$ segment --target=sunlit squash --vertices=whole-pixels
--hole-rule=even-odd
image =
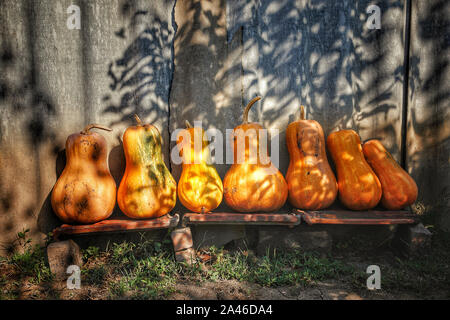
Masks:
[[[90,124],[82,132],[73,134],[68,137],[66,141],[66,165],[61,175],[58,179],[52,191],[51,198],[51,205],[56,215],[63,221],[67,223],[84,224],[94,223],[108,218],[112,213],[115,205],[116,195],[116,185],[114,180],[110,173],[107,162],[107,146],[105,138],[98,133],[90,131],[92,128],[96,128],[111,131],[111,129],[95,124]]]
[[[399,165],[388,151],[384,147],[380,141],[375,139],[367,141],[363,145],[363,152],[366,159],[369,164],[375,172],[381,183],[383,196],[382,194],[381,202],[384,207],[391,210],[399,210],[414,203],[418,195],[418,189],[417,185],[410,175]]]
[[[323,130],[319,123],[314,120],[305,120],[304,113],[304,107],[301,105],[301,114],[300,119],[289,124],[286,131],[286,139],[287,147],[290,157],[290,161],[286,177],[289,190],[289,201],[295,207],[300,209],[315,210],[327,208],[333,203],[337,195],[338,187],[335,176],[328,162],[325,147],[325,140]]]
[[[143,124],[137,115],[135,117],[138,125],[128,127],[125,131],[123,137],[123,145],[126,162],[126,168],[118,190],[117,198],[119,207],[124,214],[132,218],[140,219],[149,218],[156,218],[165,215],[173,209],[176,203],[176,183],[170,172],[164,163],[162,151],[162,139],[158,129],[154,126],[150,124]]]
[[[226,174],[224,180],[224,197],[227,204],[236,211],[243,212],[256,212],[260,211],[267,212],[274,211],[280,209],[286,201],[288,194],[288,189],[287,184],[283,176],[280,172],[272,163],[267,155],[267,149],[265,155],[260,155],[260,130],[264,128],[256,123],[248,123],[248,113],[251,107],[261,97],[256,97],[249,102],[245,109],[243,117],[243,123],[235,128],[232,135],[234,151],[234,162]]]
[[[179,132],[177,139],[177,143],[182,159],[182,172],[177,186],[179,200],[185,207],[194,212],[201,213],[207,213],[213,210],[219,206],[222,200],[223,194],[223,186],[222,181],[215,167],[211,162],[207,139],[204,130],[198,127],[193,128],[187,120],[186,122],[186,129]],[[194,140],[197,139],[197,148]]]
[[[339,197],[342,203],[348,208],[354,210],[367,210],[376,206],[380,200],[382,195],[382,191],[380,182],[376,175],[366,161],[363,154],[359,135],[354,130],[340,130],[329,135],[327,139],[327,147],[336,166],[339,192]]]

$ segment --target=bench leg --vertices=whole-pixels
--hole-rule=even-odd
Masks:
[[[77,265],[80,269],[83,263],[82,258],[81,251],[78,245],[72,240],[68,240],[64,241],[59,241],[51,243],[47,247],[47,254],[49,265],[51,271],[54,275],[57,280],[63,280],[67,278],[67,268],[71,265]]]
[[[430,231],[424,227],[422,223],[419,223],[415,225],[399,225],[396,232],[394,239],[393,238],[394,247],[398,253],[402,256],[407,257],[419,253],[423,250],[427,248],[431,243],[431,237],[432,235]]]
[[[185,262],[188,264],[193,264],[196,257],[196,253],[193,247],[192,233],[189,227],[183,227],[185,228],[176,229],[172,231],[171,236],[175,254],[175,258],[177,262]]]

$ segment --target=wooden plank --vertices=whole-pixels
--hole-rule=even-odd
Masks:
[[[331,210],[319,211],[305,211],[297,209],[296,212],[301,215],[302,219],[309,225],[318,224],[341,224],[364,225],[382,225],[405,224],[413,224],[417,222],[418,216],[407,211],[378,211],[374,210],[368,211]]]
[[[94,224],[86,225],[72,225],[64,224],[53,230],[53,235],[56,240],[61,235],[77,235],[109,232],[149,230],[169,228],[173,228],[177,226],[179,221],[179,214],[173,216],[166,215],[162,217],[154,219],[139,220],[123,219],[117,219],[105,220]]]
[[[187,213],[182,217],[183,225],[193,224],[200,225],[226,224],[243,225],[241,224],[250,225],[279,225],[294,226],[300,224],[301,220],[299,215],[289,213],[285,214],[281,213],[215,213],[207,214]]]

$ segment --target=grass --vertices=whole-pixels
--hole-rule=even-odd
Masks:
[[[45,257],[45,249],[37,245],[33,246],[33,247],[26,249],[24,253],[16,253],[12,255],[8,262],[13,265],[22,277],[30,277],[33,283],[39,283],[43,281],[50,281],[52,278],[52,276]]]
[[[265,256],[261,258],[257,258],[242,251],[226,252],[222,249],[212,248],[207,253],[214,258],[205,263],[197,263],[193,265],[179,264],[174,262],[173,255],[163,248],[158,251],[154,249],[154,242],[141,242],[138,249],[134,244],[126,242],[119,244],[114,244],[110,252],[104,253],[112,267],[110,276],[119,280],[111,281],[110,298],[128,297],[135,299],[160,299],[168,296],[175,291],[175,284],[179,281],[190,281],[194,282],[228,280],[244,281],[271,287],[286,285],[311,284],[315,281],[354,272],[351,268],[337,261],[332,261],[327,258],[321,258],[313,254],[296,252],[285,253],[280,252],[274,257]],[[150,255],[140,254],[144,252],[150,253]]]
[[[349,261],[358,256],[358,241],[335,244],[340,256],[329,255],[325,257],[309,252],[277,252],[257,258],[251,251],[238,251],[228,252],[221,248],[211,248],[203,253],[212,257],[207,261],[191,265],[175,263],[169,236],[160,243],[143,238],[137,243],[129,242],[115,243],[107,249],[103,251],[96,247],[89,247],[83,251],[84,264],[81,275],[82,287],[101,289],[103,295],[99,298],[120,299],[165,299],[176,291],[176,285],[181,282],[198,283],[210,281],[233,280],[257,284],[264,287],[295,286],[313,286],[317,281],[336,280],[352,285],[355,290],[366,290],[365,285],[368,274],[355,264]],[[432,248],[422,255],[404,261],[393,257],[389,260],[371,257],[366,251],[361,261],[363,265],[378,264],[382,271],[382,289],[391,292],[412,292],[427,299],[434,290],[447,290],[450,286],[450,237],[435,235]],[[9,257],[0,259],[0,299],[12,299],[23,298],[19,290],[26,283],[32,284],[41,288],[50,286],[54,281],[46,261],[44,248],[31,245],[28,241],[21,253],[16,253]],[[50,293],[42,289],[39,298],[47,298]],[[59,297],[62,290],[53,294],[53,296]],[[347,258],[342,252],[346,252],[351,259]],[[71,292],[69,298],[77,295]]]
[[[274,287],[288,285],[306,285],[314,283],[316,281],[347,275],[353,272],[352,268],[339,261],[335,261],[329,258],[324,258],[312,253],[308,253],[296,251],[292,252],[279,252],[272,255],[266,255],[260,258],[250,256],[245,252],[239,251],[231,253],[226,253],[222,250],[213,249],[213,254],[217,257],[204,274],[205,278],[211,280],[225,280],[234,279],[240,281],[245,281],[259,284],[263,286]]]
[[[0,257],[0,300],[5,299],[15,299],[20,298],[20,294],[24,283],[27,283],[31,285],[37,285],[46,282],[51,282],[53,278],[48,265],[45,253],[45,248],[38,245],[32,245],[30,239],[22,241],[30,230],[26,230],[18,234],[18,241],[21,247],[21,252],[15,252],[9,258]]]

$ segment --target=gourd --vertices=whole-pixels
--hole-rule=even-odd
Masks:
[[[173,209],[176,203],[176,183],[170,172],[167,168],[164,162],[162,152],[162,139],[158,129],[154,126],[150,124],[143,124],[137,115],[134,115],[138,125],[128,127],[125,131],[123,137],[123,145],[126,162],[126,168],[118,190],[117,198],[119,207],[124,214],[131,218],[141,219],[148,218],[156,218],[165,215]]]
[[[52,191],[51,198],[51,205],[56,215],[64,222],[68,223],[91,224],[106,219],[112,214],[115,205],[116,195],[116,185],[107,165],[107,146],[105,138],[99,134],[90,130],[94,128],[111,131],[111,129],[95,124],[90,124],[81,132],[70,135],[66,141],[66,165],[61,175],[58,179]]]
[[[381,204],[386,208],[392,210],[399,210],[414,203],[418,195],[418,189],[417,185],[410,175],[396,162],[392,156],[384,147],[380,141],[374,139],[364,143],[363,148],[363,152],[366,159],[369,164],[375,172],[381,183],[383,194],[381,200]]]
[[[181,175],[178,184],[178,196],[180,201],[185,207],[194,212],[201,213],[207,213],[213,210],[219,206],[222,200],[223,194],[223,186],[222,181],[215,167],[211,163],[208,145],[204,130],[198,127],[193,128],[187,120],[186,122],[186,129],[181,131],[178,135],[177,139],[177,143],[183,162]],[[196,139],[198,145],[195,144]]]
[[[242,124],[234,128],[232,139],[234,150],[234,162],[226,174],[224,180],[224,197],[226,202],[231,208],[240,212],[254,212],[259,211],[268,212],[276,210],[282,207],[286,200],[288,195],[288,189],[287,184],[283,176],[280,172],[272,163],[269,159],[262,159],[259,151],[260,137],[260,130],[264,128],[256,123],[248,123],[248,113],[253,104],[261,98],[257,97],[249,102],[244,111]]]
[[[329,135],[327,139],[327,147],[336,166],[339,193],[339,197],[342,203],[348,208],[354,210],[367,210],[376,206],[380,200],[382,195],[382,191],[380,182],[376,175],[366,161],[363,154],[359,135],[354,130],[340,130]]]
[[[300,119],[289,124],[286,131],[286,139],[287,147],[290,157],[290,161],[286,177],[289,190],[289,201],[295,207],[300,209],[313,210],[323,209],[329,207],[334,201],[337,195],[338,187],[335,176],[328,162],[325,147],[325,142],[323,130],[319,123],[314,120],[305,120],[304,113],[304,107],[301,105],[301,115]]]

